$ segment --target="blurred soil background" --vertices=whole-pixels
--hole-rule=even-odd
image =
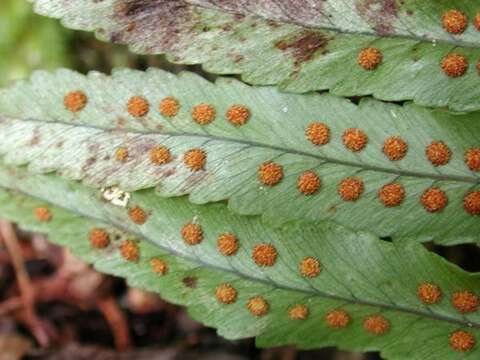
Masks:
[[[0,360],[35,359],[74,360],[78,359],[99,360],[135,359],[156,360],[245,360],[249,359],[270,360],[370,360],[381,359],[375,354],[357,354],[328,349],[313,351],[299,351],[292,347],[269,349],[257,349],[253,340],[227,341],[216,335],[215,331],[191,320],[184,308],[169,304],[157,296],[138,289],[128,288],[123,280],[98,273],[64,249],[50,244],[42,235],[23,232],[8,222],[0,221]],[[29,2],[22,0],[0,0],[0,85],[5,86],[17,79],[27,78],[35,69],[52,70],[61,67],[67,67],[84,73],[94,70],[110,73],[113,67],[128,67],[142,70],[152,66],[177,72],[185,68],[170,64],[161,56],[153,57],[139,56],[129,53],[126,47],[99,42],[90,33],[74,32],[63,28],[58,21],[34,15]],[[428,247],[471,271],[480,271],[480,265],[473,260],[480,255],[477,246],[460,246],[447,249]],[[200,67],[189,67],[189,71],[196,71],[211,79],[212,75],[203,74]]]

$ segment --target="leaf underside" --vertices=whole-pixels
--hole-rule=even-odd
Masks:
[[[199,204],[228,200],[230,209],[242,215],[262,215],[267,222],[276,226],[295,219],[330,220],[352,228],[373,231],[377,236],[408,237],[445,244],[480,241],[480,219],[464,210],[464,196],[480,189],[480,173],[471,171],[463,159],[467,150],[479,147],[480,124],[477,113],[459,116],[440,111],[433,111],[410,104],[399,106],[367,99],[356,105],[347,100],[326,94],[297,95],[281,93],[272,87],[253,88],[231,79],[219,79],[215,85],[189,72],[177,76],[158,70],[150,70],[146,73],[128,70],[116,71],[111,77],[96,73],[85,76],[70,71],[62,70],[52,74],[37,71],[28,82],[21,82],[0,92],[0,152],[8,164],[29,165],[29,170],[36,173],[58,171],[59,175],[99,188],[117,186],[126,192],[155,187],[157,196],[171,197],[189,194],[190,201]],[[448,203],[443,210],[433,213],[426,211],[421,201],[424,191],[436,186],[446,193]],[[406,196],[399,206],[387,207],[379,200],[379,189],[392,182],[402,184]],[[434,141],[442,141],[451,149],[451,159],[445,166],[434,166],[427,158],[425,148]],[[368,143],[362,151],[352,152],[342,143],[342,135],[347,128],[361,128],[368,137]],[[391,136],[401,137],[408,145],[406,156],[400,161],[391,161],[382,151],[384,141]],[[344,201],[339,194],[339,183],[352,176],[364,182],[364,191],[357,201]],[[325,123],[330,129],[330,142],[321,146],[314,145],[305,137],[305,130],[313,121]],[[284,177],[277,185],[267,187],[259,178],[259,166],[270,161],[282,166]],[[200,125],[192,120],[192,108],[201,103],[211,104],[216,111],[216,119],[208,125]],[[83,111],[72,113],[65,108],[63,98],[72,90],[80,90],[86,94],[88,101]],[[248,108],[251,116],[244,126],[233,126],[224,115],[232,104],[240,104]],[[299,191],[298,178],[306,171],[315,171],[320,181],[320,188],[311,196]],[[184,164],[186,151],[200,148],[207,154],[204,169],[193,171]],[[150,106],[148,114],[136,118],[127,112],[127,104],[133,96],[142,96]],[[171,118],[160,115],[158,105],[166,97],[175,97],[180,107],[177,115]],[[150,161],[150,151],[157,146],[168,147],[172,161],[159,166]],[[128,149],[128,156],[120,162],[116,156],[118,148]]]
[[[0,214],[33,231],[48,233],[51,240],[69,248],[77,255],[96,266],[98,270],[128,278],[130,285],[158,292],[167,300],[188,306],[191,316],[206,324],[217,328],[220,335],[232,339],[256,336],[259,346],[294,344],[301,348],[332,346],[361,351],[381,350],[383,356],[390,359],[474,359],[479,357],[479,346],[466,353],[456,352],[449,347],[449,335],[461,329],[479,338],[480,334],[480,317],[479,313],[459,314],[449,302],[453,292],[479,289],[479,274],[469,274],[427,251],[419,244],[411,242],[388,243],[362,232],[356,233],[329,223],[322,223],[315,226],[297,223],[277,229],[267,228],[259,217],[238,217],[225,210],[225,204],[193,205],[184,198],[170,199],[156,198],[149,189],[133,193],[128,207],[140,207],[150,214],[145,224],[136,226],[128,217],[126,209],[102,200],[100,191],[82,186],[77,182],[64,180],[54,175],[33,175],[21,168],[13,168],[1,165],[0,173]],[[252,261],[251,252],[254,246],[263,242],[273,245],[277,251],[277,260],[272,267],[259,267]],[[417,286],[425,281],[436,283],[444,295],[438,304],[429,306],[422,304],[417,297]],[[217,249],[217,235],[226,232],[236,235],[240,245],[238,252],[230,257],[222,256]],[[193,221],[202,227],[204,238],[200,244],[190,247],[181,239],[180,230],[183,225]],[[103,229],[109,232],[111,243],[105,250],[93,250],[89,243],[89,233],[92,228]],[[381,335],[374,335],[364,330],[364,320],[373,315],[380,315],[388,321],[390,329]],[[321,263],[321,273],[310,279],[301,276],[298,265],[305,257],[314,257]],[[128,262],[120,256],[118,249],[125,239],[136,241],[141,254],[137,262]],[[345,328],[333,329],[326,324],[325,315],[339,308],[347,313],[351,320]],[[215,292],[220,283],[234,286],[238,295],[234,303],[227,305],[217,302]],[[245,304],[253,297],[260,296],[269,303],[266,315],[255,317],[249,311]],[[289,319],[289,310],[296,305],[308,306],[308,317],[302,321]],[[161,277],[152,271],[150,262],[153,257],[164,261],[168,267],[167,273]],[[40,222],[33,216],[38,207],[48,207],[52,216],[49,222]]]
[[[332,0],[324,1],[290,1],[154,0],[107,0],[101,1],[33,0],[38,13],[62,19],[67,27],[95,32],[100,39],[130,45],[134,52],[153,54],[166,53],[170,61],[186,64],[202,64],[207,71],[222,74],[241,74],[243,81],[260,85],[278,84],[284,91],[301,93],[316,90],[329,90],[334,94],[344,96],[372,95],[383,100],[395,101],[413,99],[417,104],[438,107],[448,107],[455,111],[471,111],[480,109],[479,75],[475,67],[480,58],[480,32],[471,24],[479,7],[472,1],[394,1],[363,0],[349,1]],[[440,65],[444,57],[453,51],[468,58],[469,68],[464,76],[452,79],[443,73]],[[461,34],[453,35],[442,29],[442,13],[452,9],[458,9],[468,16],[468,28]],[[357,55],[365,47],[376,47],[383,53],[383,61],[376,70],[368,71],[357,65]]]

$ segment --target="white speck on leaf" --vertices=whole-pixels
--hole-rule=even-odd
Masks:
[[[117,187],[111,187],[109,188],[103,188],[101,189],[103,198],[107,201],[111,203],[113,205],[121,207],[127,207],[128,203],[130,199],[131,195],[130,193],[124,191]]]

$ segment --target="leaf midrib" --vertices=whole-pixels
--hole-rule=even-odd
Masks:
[[[452,45],[460,47],[476,49],[480,49],[480,43],[468,42],[470,41],[457,40],[454,38],[448,40],[442,39],[429,38],[427,33],[423,36],[417,35],[408,35],[392,33],[387,35],[380,35],[372,29],[372,32],[360,31],[357,32],[333,26],[314,26],[305,24],[298,21],[290,20],[277,20],[256,14],[245,12],[237,12],[226,9],[213,6],[208,6],[195,3],[191,3],[187,0],[185,1],[191,5],[198,8],[212,10],[232,14],[236,14],[246,16],[250,16],[269,21],[277,21],[281,23],[290,24],[313,30],[327,30],[342,34],[368,36],[379,38],[397,38],[406,39],[418,42],[426,43]]]
[[[445,181],[467,183],[476,185],[480,184],[480,178],[473,177],[425,173],[414,171],[410,171],[395,169],[390,169],[378,166],[359,164],[354,162],[335,159],[325,156],[312,154],[307,152],[288,148],[251,141],[212,135],[208,133],[202,134],[190,133],[186,132],[182,133],[169,131],[161,132],[150,130],[148,132],[132,130],[120,130],[116,128],[106,129],[102,127],[86,124],[73,125],[67,122],[32,119],[25,120],[21,119],[14,120],[46,124],[59,124],[72,127],[73,128],[82,127],[90,129],[99,130],[105,132],[109,131],[123,133],[128,133],[142,135],[155,134],[182,137],[194,137],[217,141],[221,142],[242,144],[251,147],[263,148],[278,151],[284,153],[313,158],[328,163],[356,168],[366,171],[376,172],[388,174],[392,174],[403,177],[425,178],[437,181]],[[3,119],[0,116],[0,121]]]
[[[345,302],[356,305],[380,308],[385,310],[394,311],[431,319],[442,322],[446,322],[476,329],[480,329],[480,323],[464,320],[457,319],[452,317],[435,313],[430,309],[424,312],[401,305],[393,305],[364,300],[357,298],[351,298],[334,295],[318,290],[312,287],[308,290],[273,282],[266,279],[257,278],[237,271],[231,268],[226,268],[206,262],[197,257],[185,255],[175,250],[158,243],[137,231],[131,229],[123,223],[99,218],[93,216],[89,213],[86,214],[75,208],[67,208],[54,203],[52,204],[49,200],[37,195],[33,195],[19,189],[14,189],[24,195],[35,198],[43,202],[49,203],[64,210],[72,212],[79,216],[92,220],[105,223],[106,222],[126,232],[133,234],[138,237],[142,238],[172,255],[200,265],[209,268],[219,271],[233,274],[245,280],[264,284],[271,287],[285,291],[298,292],[306,294],[310,296],[316,296],[322,298],[326,298],[337,301]],[[0,187],[7,190],[13,190],[4,186]]]

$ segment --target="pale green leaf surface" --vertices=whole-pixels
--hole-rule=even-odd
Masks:
[[[140,206],[150,213],[145,225],[136,225],[129,220],[126,209],[101,201],[99,191],[50,175],[32,175],[23,170],[1,166],[0,171],[0,187],[16,191],[0,191],[0,214],[33,231],[49,233],[51,240],[68,247],[77,255],[94,264],[99,270],[128,278],[130,285],[158,292],[168,300],[188,306],[193,317],[206,324],[217,328],[220,335],[233,339],[256,336],[259,346],[294,344],[301,348],[332,346],[361,351],[380,350],[386,359],[477,359],[480,351],[478,346],[468,353],[457,353],[449,347],[449,335],[460,328],[480,337],[480,313],[460,314],[449,304],[453,292],[467,290],[475,292],[480,288],[479,274],[469,274],[413,242],[388,243],[362,232],[355,233],[328,223],[312,226],[298,223],[275,229],[266,227],[258,217],[244,217],[232,215],[223,204],[194,205],[183,199],[158,199],[148,190],[134,192],[129,206]],[[274,267],[258,267],[250,257],[253,246],[262,242],[273,244],[279,253]],[[443,298],[437,305],[424,306],[417,298],[417,285],[430,280],[442,288]],[[232,232],[239,238],[240,248],[237,254],[229,258],[220,255],[216,247],[217,236],[225,232]],[[141,256],[139,263],[129,263],[121,258],[117,250],[122,240],[134,238],[148,240],[139,242]],[[186,246],[180,235],[180,227],[193,220],[202,225],[204,241],[196,246]],[[375,336],[363,330],[363,320],[373,314],[380,314],[390,321],[390,330],[382,336]],[[89,246],[88,236],[90,229],[100,227],[109,231],[113,243],[106,250],[94,250]],[[320,261],[322,270],[319,276],[308,280],[300,276],[297,265],[305,256],[314,256]],[[346,328],[334,330],[326,326],[324,318],[327,312],[339,308],[348,312],[352,320]],[[238,290],[238,300],[232,305],[220,305],[215,298],[215,289],[221,283],[229,283]],[[263,296],[270,304],[270,312],[262,317],[253,317],[244,305],[254,296]],[[288,310],[295,304],[306,304],[310,311],[307,320],[295,321],[288,319]],[[169,271],[163,278],[153,273],[149,264],[151,257],[159,257],[168,263]],[[53,216],[49,223],[39,223],[34,217],[34,208],[48,206]]]
[[[153,54],[166,53],[172,62],[187,64],[202,64],[207,71],[222,74],[241,74],[244,81],[260,85],[278,84],[282,89],[291,92],[306,92],[314,90],[328,90],[337,95],[348,96],[371,95],[383,100],[413,100],[420,105],[448,107],[456,111],[480,110],[479,75],[475,68],[480,56],[480,32],[471,24],[479,8],[475,1],[405,1],[402,6],[396,1],[296,1],[279,2],[267,1],[189,1],[205,6],[219,6],[213,9],[193,5],[183,0],[105,0],[100,2],[87,0],[34,0],[36,12],[61,19],[67,27],[95,32],[100,39],[130,45],[134,52]],[[442,29],[442,13],[453,8],[461,10],[468,16],[469,26],[463,34],[451,35]],[[450,78],[443,73],[439,63],[450,52],[460,53],[468,59],[470,66],[466,74],[458,78]],[[374,71],[367,71],[357,65],[357,55],[364,47],[376,47],[383,52],[383,63]]]
[[[19,165],[28,164],[30,171],[41,173],[57,170],[60,175],[97,187],[119,186],[126,191],[155,187],[158,195],[171,197],[190,194],[190,200],[197,204],[228,200],[230,209],[240,214],[263,215],[268,222],[277,225],[296,219],[321,220],[328,219],[355,229],[365,229],[378,235],[399,237],[412,236],[421,241],[433,240],[445,244],[479,241],[480,227],[479,217],[468,214],[464,209],[463,201],[466,194],[479,190],[480,174],[470,170],[464,162],[464,154],[469,148],[479,147],[480,124],[477,113],[454,117],[446,112],[423,109],[411,104],[399,106],[366,99],[358,105],[334,96],[313,94],[305,95],[284,94],[271,87],[253,88],[234,80],[220,79],[215,85],[189,72],[177,76],[158,70],[150,70],[145,73],[127,70],[116,71],[111,78],[94,72],[87,77],[63,70],[53,74],[38,71],[29,82],[23,82],[0,92],[0,154],[4,154],[7,163]],[[428,213],[420,202],[421,195],[433,185],[447,192],[449,203],[442,212]],[[344,202],[338,194],[336,189],[343,178],[355,176],[364,180],[365,191],[357,202]],[[384,185],[394,181],[405,186],[406,198],[399,207],[387,208],[378,200],[378,192]],[[283,165],[285,177],[278,185],[271,187],[263,186],[258,179],[258,167],[268,160]],[[426,159],[425,148],[429,143],[441,140],[452,150],[452,157],[448,165],[435,167]],[[364,129],[370,140],[364,151],[354,153],[346,149],[342,142],[342,132],[351,127]],[[392,162],[382,153],[383,141],[391,136],[401,136],[408,144],[408,153],[403,160]],[[331,142],[323,146],[314,146],[305,138],[305,130],[312,121],[324,122],[331,128]],[[206,126],[200,126],[191,120],[191,108],[200,103],[211,103],[217,110],[217,120]],[[317,193],[307,197],[297,190],[298,175],[313,169],[321,179],[321,187]],[[63,98],[68,92],[79,88],[88,95],[88,103],[83,111],[73,114],[64,108]],[[207,152],[205,170],[193,172],[183,164],[183,155],[187,150],[200,147]],[[235,127],[226,120],[225,113],[232,104],[242,104],[248,107],[252,115],[248,123],[241,127]],[[128,101],[134,95],[144,96],[150,103],[150,113],[141,119],[130,116],[126,110]],[[175,118],[164,118],[158,112],[158,103],[167,96],[175,96],[182,107]],[[173,161],[162,166],[151,164],[148,151],[156,145],[164,145],[170,149]],[[128,148],[129,156],[126,162],[117,161],[114,154],[119,146]]]

